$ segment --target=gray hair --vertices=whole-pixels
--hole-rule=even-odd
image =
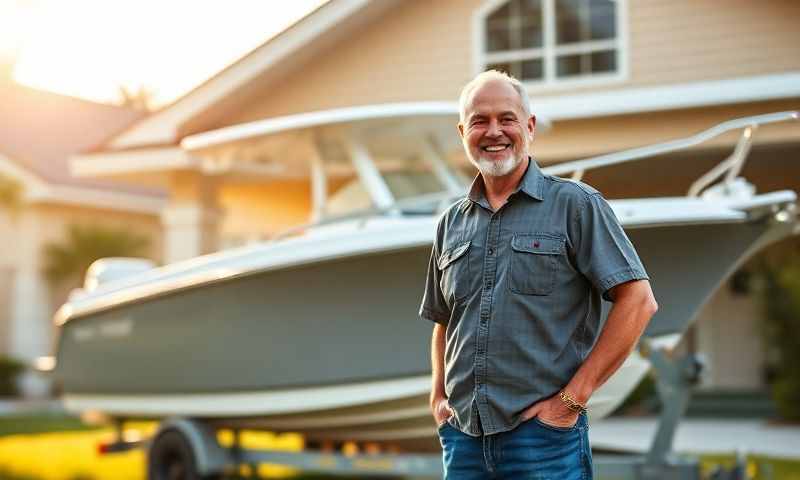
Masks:
[[[491,80],[501,80],[510,84],[520,96],[521,105],[526,117],[530,117],[532,110],[529,96],[524,86],[519,80],[504,72],[492,69],[480,73],[464,86],[459,97],[459,109],[460,121],[464,122],[465,110],[465,104],[470,94],[478,87]]]

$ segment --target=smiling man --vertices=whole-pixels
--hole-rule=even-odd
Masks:
[[[440,219],[430,261],[420,315],[435,322],[432,338],[432,377],[431,406],[442,446],[446,479],[585,479],[593,476],[585,406],[593,392],[616,371],[631,351],[657,308],[644,267],[606,200],[591,186],[543,174],[529,154],[536,125],[524,87],[518,80],[497,71],[487,71],[470,81],[461,92],[459,132],[468,158],[479,170],[467,197],[453,204]],[[601,299],[614,303],[601,331]]]

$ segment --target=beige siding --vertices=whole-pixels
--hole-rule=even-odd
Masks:
[[[639,86],[687,82],[769,74],[800,69],[800,31],[797,27],[797,20],[800,16],[800,3],[793,0],[684,0],[672,1],[650,0],[630,0],[630,52],[631,76],[628,86]]]
[[[535,141],[533,152],[542,163],[578,158],[667,141],[692,135],[727,120],[753,115],[783,111],[800,108],[800,101],[772,101],[726,106],[644,113],[640,114],[556,122],[551,130],[542,132]],[[797,121],[766,125],[756,132],[756,143],[800,142],[800,125]],[[738,138],[738,133],[724,135],[704,144],[703,148],[734,145]]]
[[[225,116],[220,124],[225,125],[299,112],[374,103],[427,100],[455,100],[459,89],[473,75],[472,14],[483,2],[479,0],[406,0],[375,23],[331,47],[299,70],[291,71],[281,80],[263,87],[261,97],[250,102],[252,107]],[[800,70],[800,33],[795,20],[800,17],[800,2],[775,0],[756,2],[745,0],[628,0],[630,78],[626,81],[564,90],[531,88],[531,94],[536,97],[591,90],[606,90],[732,78]]]
[[[444,0],[435,2],[423,1],[407,1],[387,13],[377,22],[339,43],[298,71],[293,72],[278,83],[264,87],[264,96],[257,100],[252,108],[226,119],[224,123],[228,124],[305,111],[387,102],[452,99],[459,86],[468,80],[471,73],[470,41],[470,16],[478,1]]]

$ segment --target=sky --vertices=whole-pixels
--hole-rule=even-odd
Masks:
[[[0,0],[0,58],[15,58],[14,79],[22,84],[97,101],[113,103],[118,100],[120,84],[132,90],[144,87],[153,92],[154,106],[170,102],[253,49],[327,0],[4,0]]]

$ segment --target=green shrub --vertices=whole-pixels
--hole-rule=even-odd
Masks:
[[[120,229],[94,225],[69,224],[65,238],[57,242],[48,243],[43,246],[44,266],[44,273],[51,285],[56,286],[63,282],[68,281],[75,285],[79,284],[91,264],[98,259],[108,257],[120,257],[137,256],[143,254],[150,242],[147,236],[125,229]]]
[[[778,258],[764,259],[759,268],[761,301],[765,316],[764,332],[769,351],[775,354],[769,367],[772,379],[771,384],[772,395],[781,416],[785,419],[793,421],[800,421],[800,246],[792,245],[796,248],[784,250]]]
[[[25,368],[24,364],[11,358],[5,357],[0,357],[0,397],[10,397],[17,396],[19,393],[17,387],[16,380],[19,375]]]

